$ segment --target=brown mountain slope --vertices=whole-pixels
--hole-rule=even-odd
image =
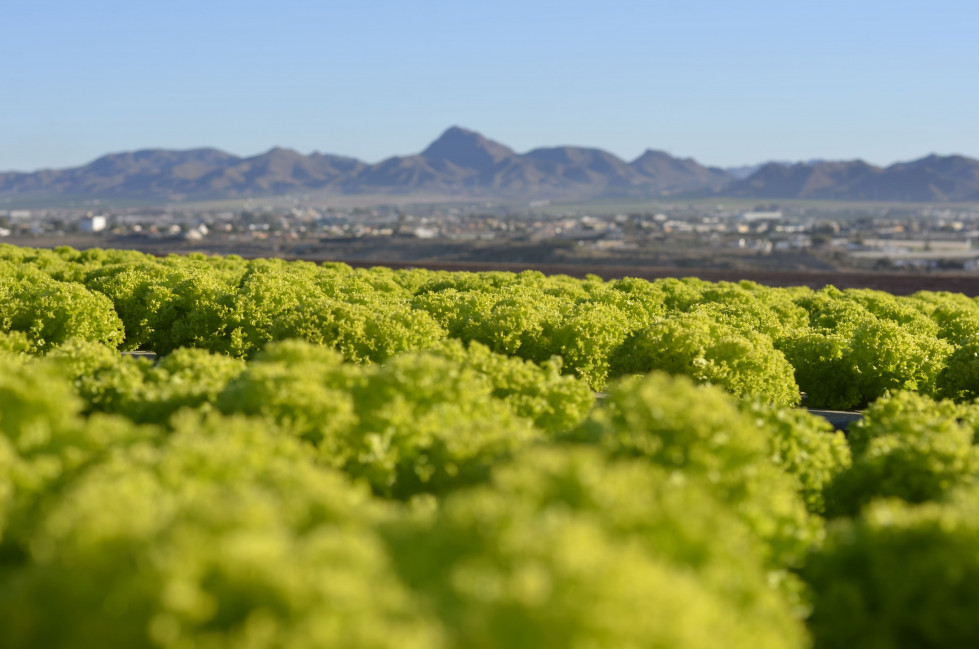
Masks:
[[[883,201],[946,202],[972,201],[979,199],[979,160],[958,156],[944,156],[931,155],[919,160],[896,164],[883,168],[870,165],[862,161],[803,163],[788,165],[772,163],[764,166],[748,178],[731,184],[720,192],[725,195],[739,197]]]
[[[79,168],[0,174],[0,195],[59,196],[172,200],[272,195],[306,191],[323,191],[344,194],[382,193],[393,194],[436,193],[447,196],[528,199],[580,200],[601,197],[653,198],[669,195],[720,195],[736,197],[892,201],[979,201],[979,161],[961,156],[932,156],[883,168],[856,161],[764,165],[746,179],[738,180],[724,170],[706,167],[691,159],[678,159],[660,151],[648,150],[630,163],[600,149],[569,146],[540,148],[521,154],[478,133],[455,126],[448,129],[419,154],[393,157],[372,165],[347,157],[316,153],[307,156],[290,149],[275,148],[260,155],[243,158],[209,148],[180,151],[153,149],[107,155]]]
[[[648,149],[629,165],[652,183],[658,192],[665,194],[702,191],[705,187],[711,190],[719,190],[732,182],[734,178],[731,174],[721,169],[704,167],[691,158],[681,159],[675,158],[664,152]]]

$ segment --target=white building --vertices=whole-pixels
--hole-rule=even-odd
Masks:
[[[107,226],[107,219],[104,215],[84,216],[79,223],[79,228],[81,232],[94,233],[105,230]]]

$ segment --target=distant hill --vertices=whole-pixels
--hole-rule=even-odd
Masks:
[[[724,167],[723,170],[738,180],[742,180],[748,178],[767,164],[773,163],[785,166],[790,166],[797,163],[792,161],[776,160],[750,165],[744,165],[728,167]],[[813,164],[825,161],[820,159],[809,159],[806,163]]]
[[[704,167],[691,158],[680,159],[663,152],[647,149],[640,157],[630,163],[630,166],[654,183],[661,192],[669,193],[695,192],[704,190],[719,191],[732,182],[734,178],[727,170],[711,167]]]
[[[915,161],[895,164],[883,168],[859,161],[799,163],[791,165],[772,163],[766,164],[749,177],[732,183],[723,190],[724,195],[736,197],[816,199],[828,200],[922,202],[966,202],[979,200],[979,160],[958,156],[943,156],[931,155]]]
[[[708,170],[691,160],[681,161],[670,158],[674,165],[665,164],[660,173],[622,160],[615,155],[599,149],[568,146],[535,149],[520,155],[508,147],[469,130],[453,126],[418,155],[391,158],[365,168],[345,181],[342,188],[348,193],[396,193],[425,192],[506,198],[586,199],[602,196],[659,196],[670,193],[712,191],[734,179],[718,170]],[[713,184],[704,181],[705,177],[712,179]]]
[[[197,149],[182,151],[154,149],[106,155],[82,167],[60,170],[45,170],[33,173],[0,173],[0,195],[6,194],[178,200],[189,198],[231,197],[276,194],[312,187],[327,188],[363,168],[365,164],[351,158],[318,154],[306,156],[288,149],[276,148],[258,156],[242,158],[213,149]]]
[[[501,161],[517,154],[512,149],[489,139],[475,132],[457,127],[451,127],[419,155],[426,160],[451,162],[461,168],[467,168],[481,172],[485,172],[490,170]]]
[[[734,179],[720,170],[704,168],[693,160],[680,160],[650,150],[631,164],[603,150],[570,146],[536,149],[523,154],[470,130],[452,126],[418,155],[392,157],[371,166],[353,158],[315,153],[308,157],[289,149],[276,148],[257,156],[242,158],[213,149],[175,151],[154,149],[107,155],[79,168],[0,174],[0,195],[60,196],[168,200],[248,197],[310,191],[323,191],[346,194],[399,194],[426,193],[464,197],[584,199],[606,196],[654,197],[681,192],[712,192]]]
[[[115,198],[170,201],[278,195],[317,191],[339,194],[407,194],[420,193],[483,198],[581,200],[604,197],[656,198],[666,196],[728,196],[737,197],[908,201],[979,201],[979,161],[959,156],[933,156],[880,169],[861,161],[836,162],[778,163],[723,169],[703,166],[691,158],[679,159],[661,151],[647,150],[631,163],[600,149],[571,146],[540,148],[521,154],[478,133],[453,126],[417,155],[392,157],[373,165],[339,155],[315,153],[307,156],[290,149],[276,148],[253,157],[238,157],[209,147],[182,151],[152,149],[106,155],[86,165],[68,169],[0,173],[0,196]]]

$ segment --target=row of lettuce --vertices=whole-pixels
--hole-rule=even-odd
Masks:
[[[0,249],[0,647],[380,647],[731,647],[974,646],[979,640],[979,450],[979,405],[972,404],[976,304],[964,296],[924,293],[905,299],[868,291],[770,289],[751,284],[579,280],[535,274],[452,274],[200,257],[153,259],[134,252]],[[845,437],[794,404],[801,385],[819,404],[869,405]],[[159,362],[120,355],[119,348],[157,350]]]
[[[758,399],[738,399],[717,388],[659,372],[612,382],[604,399],[555,362],[540,364],[495,353],[481,343],[447,340],[374,363],[351,363],[333,348],[297,340],[270,343],[247,360],[198,348],[179,348],[155,362],[120,354],[103,343],[73,338],[38,354],[25,353],[23,334],[0,334],[0,645],[14,649],[33,647],[382,648],[739,647],[974,646],[979,639],[979,450],[979,407],[901,391],[874,401],[846,437],[807,411]]]
[[[331,347],[355,363],[380,362],[400,352],[427,349],[448,340],[482,343],[496,353],[544,364],[560,358],[563,373],[578,377],[599,391],[616,378],[658,369],[720,386],[738,396],[756,395],[776,404],[795,405],[803,392],[810,408],[859,409],[891,390],[911,390],[937,398],[966,401],[979,397],[979,301],[959,294],[926,291],[902,298],[877,291],[766,287],[751,283],[711,283],[689,278],[648,281],[627,278],[613,281],[527,273],[454,273],[425,270],[353,269],[345,265],[197,255],[156,258],[130,251],[56,249],[48,250],[0,246],[0,331],[23,332],[25,348],[40,353],[75,337],[126,350],[150,350],[163,355],[184,346],[247,359],[272,341],[299,339]]]

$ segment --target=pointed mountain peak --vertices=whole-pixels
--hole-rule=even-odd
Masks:
[[[293,149],[285,147],[276,146],[263,153],[254,157],[266,157],[289,158],[294,158],[305,157],[300,153]]]
[[[650,149],[646,149],[641,155],[627,164],[641,173],[658,173],[667,168],[683,164],[683,161],[678,160],[668,153],[658,150]]]
[[[634,164],[644,160],[666,160],[673,159],[673,156],[663,151],[651,149],[647,148],[633,163]]]
[[[504,158],[514,155],[514,151],[503,145],[487,138],[476,132],[454,126],[447,130],[421,153],[422,157],[432,160],[444,160],[465,168],[484,170],[489,168]]]

